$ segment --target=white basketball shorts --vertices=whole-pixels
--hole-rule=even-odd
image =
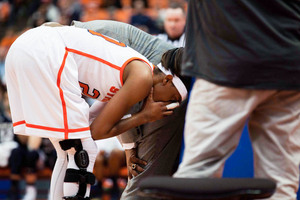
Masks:
[[[81,96],[81,90],[78,80],[78,68],[72,56],[68,55],[64,43],[61,39],[60,35],[53,29],[46,27],[32,29],[26,32],[17,39],[11,47],[6,58],[6,73],[7,87],[14,129],[15,134],[31,135],[49,138],[73,139],[78,138],[91,137],[88,118],[89,112],[89,106]]]

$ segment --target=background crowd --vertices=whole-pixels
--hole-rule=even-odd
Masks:
[[[199,1],[190,1],[195,6],[190,6],[186,37],[188,57],[183,59],[183,63],[187,64],[184,74],[197,78],[189,103],[190,108],[186,120],[185,142],[186,146],[184,158],[175,177],[202,177],[221,176],[225,160],[234,151],[239,139],[244,124],[249,122],[249,128],[252,133],[252,144],[256,158],[255,171],[257,177],[269,177],[277,181],[278,187],[274,199],[287,199],[279,195],[295,197],[295,192],[298,188],[299,166],[299,144],[298,123],[290,123],[298,120],[299,113],[294,112],[294,108],[299,108],[299,92],[291,93],[283,91],[298,89],[299,83],[295,72],[299,72],[299,33],[299,1],[286,1],[276,0],[272,1],[272,6],[264,1],[217,1],[201,1],[203,7],[199,6]],[[26,30],[40,25],[46,22],[57,22],[64,25],[70,25],[73,20],[85,22],[98,19],[113,20],[129,23],[178,47],[185,46],[185,36],[183,32],[185,25],[185,17],[182,23],[177,23],[178,27],[168,28],[167,23],[168,8],[175,4],[181,4],[187,9],[186,0],[10,0],[0,2],[0,123],[10,123],[10,116],[5,84],[4,71],[5,57],[10,46],[17,37]],[[43,141],[36,142],[36,138],[15,138],[0,155],[7,159],[0,158],[0,165],[9,165],[9,161],[17,159],[11,167],[11,194],[17,195],[18,185],[21,178],[20,173],[24,166],[27,172],[25,179],[27,185],[25,199],[35,199],[33,189],[36,179],[36,172],[39,168],[31,163],[38,163],[43,158],[43,163],[38,166],[51,165],[52,154],[42,150]],[[109,169],[115,150],[99,151],[97,170],[105,166]],[[116,174],[103,169],[101,174],[95,174],[102,190],[107,182],[100,180],[106,176],[114,176],[111,180],[113,189],[117,183]],[[117,166],[124,166],[124,153],[120,151],[119,161],[123,161]],[[9,137],[5,137],[1,130],[0,141],[7,141]],[[244,106],[249,101],[252,107]],[[274,117],[277,121],[265,120]],[[234,118],[229,124],[226,119]],[[224,23],[211,23],[219,21]],[[200,102],[201,106],[196,105]],[[286,116],[290,117],[287,121]]]

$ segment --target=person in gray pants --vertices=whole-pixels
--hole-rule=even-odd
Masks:
[[[160,120],[142,125],[124,133],[118,136],[119,141],[121,142],[125,150],[128,170],[129,174],[128,184],[122,194],[121,199],[131,200],[142,199],[152,199],[138,196],[138,185],[141,180],[146,177],[158,175],[171,175],[176,171],[179,160],[179,156],[182,140],[187,100],[181,102],[179,107],[175,109],[173,114]],[[131,25],[120,22],[107,20],[94,20],[96,21],[85,22],[73,21],[71,25],[82,28],[89,29],[118,40],[123,43],[129,46],[143,55],[151,62],[156,65],[163,61],[163,66],[166,67],[176,68],[178,76],[180,76],[181,55],[183,48],[177,49],[172,45],[165,42]],[[143,101],[131,108],[131,113],[139,111],[143,105]],[[191,80],[182,80],[189,85]],[[94,116],[92,111],[91,116]],[[179,78],[184,79],[184,77]]]

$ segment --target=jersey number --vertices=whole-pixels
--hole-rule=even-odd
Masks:
[[[103,35],[97,32],[90,30],[88,30],[91,34],[99,36],[103,38],[107,41],[122,47],[126,47],[127,46],[123,43],[109,37]]]
[[[96,99],[100,96],[100,92],[96,89],[93,89],[93,95],[90,95],[89,92],[89,85],[81,82],[79,82],[81,89],[82,87],[82,92],[84,95],[94,99]]]

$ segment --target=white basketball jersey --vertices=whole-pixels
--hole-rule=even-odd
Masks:
[[[79,73],[79,82],[82,89],[82,93],[87,96],[103,102],[108,102],[121,87],[122,87],[123,83],[122,79],[125,66],[132,60],[140,60],[145,62],[153,71],[153,65],[142,55],[124,44],[119,42],[116,40],[98,33],[91,30],[81,29],[73,27],[58,27],[57,29],[66,45],[66,51],[68,52],[68,56],[72,56],[77,64]]]
[[[103,102],[108,102],[123,85],[122,77],[125,66],[132,60],[141,60],[147,64],[152,70],[153,67],[144,56],[123,44],[113,39],[89,30],[69,26],[61,27],[48,27],[42,26],[28,31],[20,36],[11,47],[6,58],[6,73],[8,93],[14,129],[15,134],[32,135],[51,138],[65,138],[63,139],[90,137],[89,120],[89,107],[81,96],[83,94]]]

